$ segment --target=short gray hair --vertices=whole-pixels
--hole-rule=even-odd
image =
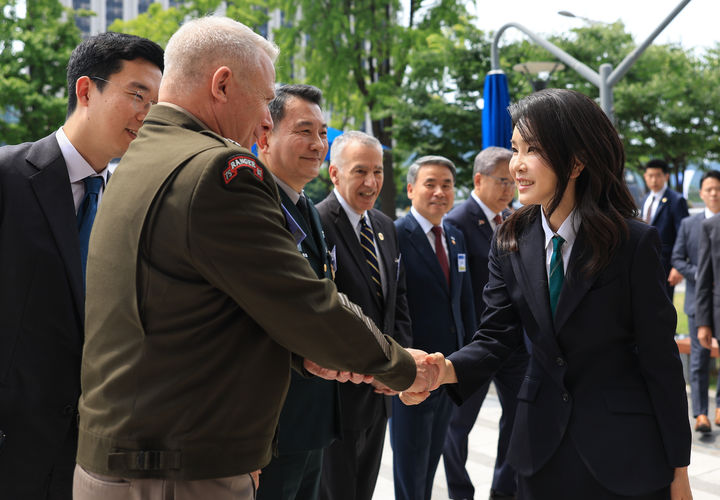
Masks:
[[[346,145],[353,143],[357,143],[361,145],[376,148],[382,156],[382,146],[378,139],[364,132],[358,131],[347,131],[335,138],[332,143],[330,153],[330,164],[337,166],[341,170],[343,166],[342,154]]]
[[[408,170],[407,177],[407,183],[413,185],[416,183],[418,171],[421,167],[429,165],[439,165],[447,167],[451,171],[454,183],[456,179],[456,167],[452,161],[442,156],[436,155],[430,155],[428,156],[424,156],[415,160]]]
[[[494,146],[491,146],[479,152],[474,161],[473,178],[478,172],[482,175],[491,175],[498,165],[502,162],[509,162],[512,157],[512,152],[506,148]]]
[[[186,92],[204,81],[207,73],[216,67],[225,65],[237,72],[257,67],[260,61],[259,56],[261,52],[267,55],[273,63],[276,59],[280,49],[245,25],[229,18],[210,16],[189,21],[181,26],[172,36],[168,42],[164,56],[165,71],[163,77],[164,83],[178,90]]]

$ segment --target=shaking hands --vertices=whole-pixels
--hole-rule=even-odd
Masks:
[[[457,382],[452,363],[446,359],[442,353],[429,354],[419,349],[407,348],[406,350],[411,354],[416,364],[416,376],[412,385],[398,395],[405,405],[416,405],[428,398],[431,392],[443,384]],[[333,380],[343,383],[348,381],[356,384],[365,383],[371,384],[374,388],[376,393],[393,396],[399,393],[375,380],[372,376],[359,374],[351,372],[327,369],[305,358],[303,367],[309,372],[314,375],[327,380]]]
[[[431,391],[437,389],[440,385],[448,383],[455,383],[457,380],[452,363],[446,359],[442,353],[438,353],[428,354],[423,351],[414,349],[408,349],[415,359],[417,366],[417,373],[415,382],[406,390],[401,392],[399,396],[402,402],[407,405],[416,405],[422,402],[429,397]]]

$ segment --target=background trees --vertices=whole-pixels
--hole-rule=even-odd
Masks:
[[[25,2],[14,0],[0,0],[0,9],[3,15],[0,21],[0,144],[14,144],[38,139],[50,133],[63,123],[67,105],[66,92],[66,66],[71,52],[80,40],[80,32],[68,10],[63,9],[58,0],[36,0]]]
[[[396,203],[404,206],[405,167],[418,155],[441,154],[457,162],[460,186],[470,187],[472,160],[482,143],[481,114],[484,77],[489,68],[491,34],[479,30],[462,2],[443,0],[435,2],[384,0],[191,0],[181,7],[164,10],[157,4],[131,22],[114,22],[110,29],[144,36],[164,45],[183,19],[205,15],[223,7],[224,13],[272,37],[282,50],[276,69],[279,82],[311,83],[323,89],[333,125],[338,128],[368,128],[392,151],[386,157],[386,181],[381,197],[383,210],[394,215]],[[720,45],[699,55],[674,45],[652,45],[615,88],[615,116],[628,153],[628,166],[636,169],[651,157],[662,157],[674,167],[676,181],[688,164],[720,159]],[[79,34],[72,21],[72,14],[64,13],[58,0],[35,0],[28,3],[27,16],[18,11],[19,0],[0,0],[4,15],[0,27],[0,118],[0,142],[14,143],[39,138],[61,125],[65,110],[65,65],[72,49],[79,41]],[[636,45],[621,23],[577,28],[548,39],[595,70],[605,61],[616,66]],[[515,63],[537,60],[554,60],[545,50],[525,40],[507,40],[500,48],[501,65],[508,77],[512,102],[533,91],[525,77],[511,69]],[[598,90],[569,68],[550,75],[548,86],[573,88],[597,99]],[[316,199],[322,197],[331,185],[326,177],[308,188]],[[282,25],[272,33],[264,32],[267,19],[274,14],[280,8]]]

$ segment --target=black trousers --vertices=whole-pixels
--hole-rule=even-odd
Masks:
[[[387,425],[387,419],[382,415],[366,429],[345,429],[343,438],[335,441],[326,449],[324,455],[320,491],[320,500],[372,500],[380,468]]]

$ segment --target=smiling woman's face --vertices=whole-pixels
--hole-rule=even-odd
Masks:
[[[519,203],[524,205],[533,204],[540,204],[546,209],[554,195],[558,180],[554,170],[549,166],[540,153],[540,145],[527,143],[515,127],[511,143],[513,155],[510,161],[510,172],[517,185]]]

